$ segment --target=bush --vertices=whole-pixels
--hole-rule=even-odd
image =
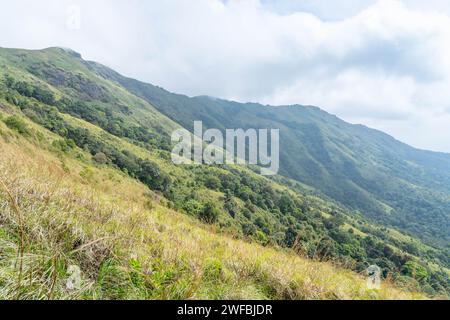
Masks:
[[[183,206],[183,209],[189,214],[196,216],[200,215],[203,209],[203,208],[202,204],[198,201],[194,199],[190,199],[190,200],[186,202]]]
[[[200,213],[199,218],[206,223],[211,224],[217,222],[220,212],[219,210],[214,203],[210,202],[206,203],[203,209]]]
[[[96,153],[93,158],[95,162],[96,162],[100,164],[106,164],[108,162],[108,158],[107,157],[104,153],[100,152],[98,153]]]
[[[208,259],[205,263],[203,270],[203,277],[205,280],[212,281],[216,281],[220,280],[221,277],[223,272],[223,267],[221,261],[216,259]]]
[[[9,128],[16,131],[20,134],[26,136],[32,135],[26,124],[23,120],[16,116],[11,116],[7,118],[4,122]]]
[[[73,140],[68,139],[64,139],[62,140],[57,140],[53,141],[52,146],[56,149],[65,153],[66,153],[75,148],[76,146]]]
[[[402,268],[402,272],[403,274],[412,278],[422,283],[426,281],[428,278],[428,273],[426,269],[424,267],[413,261],[408,261]]]
[[[207,177],[205,181],[205,186],[210,189],[217,190],[221,187],[221,181],[218,177],[210,175],[210,176]]]
[[[40,86],[25,82],[21,81],[16,83],[13,78],[10,77],[6,79],[6,83],[8,87],[17,91],[21,95],[27,97],[34,98],[39,101],[45,104],[49,105],[53,105],[56,103],[54,95],[49,91],[40,87]]]

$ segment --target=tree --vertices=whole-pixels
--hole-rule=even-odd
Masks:
[[[403,274],[413,278],[420,282],[425,282],[428,278],[428,273],[426,269],[424,267],[417,263],[413,261],[407,261],[402,268],[402,272]]]
[[[196,215],[200,215],[203,209],[202,204],[198,201],[194,199],[189,199],[183,206],[183,208],[187,213],[195,216]]]
[[[205,222],[205,223],[212,224],[216,222],[217,222],[220,212],[219,210],[214,203],[210,202],[207,202],[204,207],[199,216],[201,220]]]
[[[291,226],[289,226],[285,233],[285,237],[284,242],[287,247],[291,248],[294,244],[295,241],[297,237],[298,232]]]
[[[237,204],[233,198],[233,197],[230,191],[228,189],[225,193],[224,203],[224,207],[227,212],[229,213],[232,218],[235,218],[238,210],[238,208]]]
[[[284,192],[280,199],[279,203],[279,207],[282,213],[287,214],[292,213],[295,209],[295,204],[290,195]]]
[[[11,76],[8,73],[5,77],[5,81],[6,85],[10,88],[14,87],[15,83],[15,79]]]
[[[220,188],[221,186],[221,180],[217,177],[212,175],[208,175],[210,176],[207,176],[205,182],[205,186],[210,189],[216,190]]]
[[[100,153],[96,153],[93,158],[95,162],[99,163],[100,164],[106,164],[108,162],[108,158],[107,157],[103,152],[98,152]]]

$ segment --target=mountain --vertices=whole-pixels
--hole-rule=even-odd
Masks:
[[[207,97],[189,97],[171,93],[161,88],[124,77],[108,68],[95,63],[89,63],[92,69],[101,75],[116,82],[147,101],[169,118],[192,130],[194,121],[203,121],[205,128],[217,128],[223,131],[228,128],[280,128],[280,174],[310,186],[352,209],[359,211],[367,217],[377,222],[397,227],[434,245],[447,246],[450,242],[450,154],[418,150],[396,140],[388,135],[361,125],[352,125],[315,107],[294,105],[273,107],[252,103],[245,104]]]
[[[253,297],[274,299],[329,298],[388,298],[411,297],[410,291],[420,291],[432,296],[450,293],[448,249],[444,248],[445,226],[448,221],[447,175],[448,155],[415,150],[379,132],[346,123],[316,108],[308,107],[271,107],[254,104],[243,104],[205,97],[190,98],[124,77],[99,64],[83,60],[79,54],[67,49],[24,50],[0,48],[0,141],[3,153],[0,163],[0,240],[3,244],[0,255],[8,258],[0,262],[0,294],[34,298],[67,296],[64,284],[73,265],[79,268],[87,287],[74,292],[88,298],[212,298]],[[282,171],[273,180],[260,176],[250,168],[235,166],[178,166],[172,163],[170,133],[178,128],[192,129],[192,120],[203,120],[207,127],[227,128],[272,127],[281,129]],[[390,279],[380,291],[367,290],[360,275],[372,263],[380,266],[384,279]],[[429,204],[429,214],[407,208]]]

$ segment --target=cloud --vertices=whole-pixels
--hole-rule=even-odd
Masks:
[[[335,21],[345,19],[357,14],[364,9],[373,4],[376,3],[376,0],[340,0],[334,4],[329,1],[331,0],[262,0],[262,3],[268,8],[280,14],[288,14],[292,12],[298,12],[298,11],[311,13],[322,19]]]
[[[118,0],[45,0],[41,1],[21,0],[3,4],[0,13],[0,29],[9,31],[0,34],[0,46],[34,48],[57,46],[70,47],[82,53],[84,57],[104,63],[127,75],[165,87],[170,90],[193,95],[210,95],[242,101],[255,101],[274,104],[300,104],[317,105],[352,122],[360,122],[385,131],[414,146],[450,152],[450,135],[441,134],[449,126],[450,90],[450,6],[447,1],[439,1],[397,0],[338,1],[310,0],[283,1],[259,0],[178,0],[156,1],[132,0],[127,2]],[[73,17],[72,5],[80,9],[80,28],[70,28],[69,22]]]

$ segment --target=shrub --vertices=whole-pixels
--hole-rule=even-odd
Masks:
[[[96,153],[93,158],[95,162],[99,163],[100,164],[106,164],[108,162],[108,158],[107,157],[103,152],[98,152],[100,153]]]
[[[68,139],[65,139],[61,140],[57,140],[53,141],[52,146],[56,149],[61,151],[65,153],[69,152],[71,150],[76,147],[75,142],[74,144],[73,140]]]
[[[190,200],[186,202],[183,206],[183,208],[188,214],[197,215],[197,216],[200,215],[203,209],[202,204],[198,201],[194,199],[190,199]]]
[[[223,271],[223,267],[221,261],[216,259],[208,259],[205,263],[203,270],[203,276],[205,280],[213,281],[217,281],[221,278]]]
[[[32,135],[26,124],[23,120],[16,116],[11,116],[7,118],[4,122],[9,128],[16,131],[20,134],[26,136]]]
[[[425,282],[428,278],[428,273],[426,269],[424,267],[413,261],[409,261],[407,262],[406,262],[402,269],[402,273],[407,276],[411,277],[420,282]]]
[[[199,218],[206,223],[211,224],[217,222],[220,212],[219,210],[214,203],[210,202],[209,202],[207,203],[206,203],[203,209],[200,213],[200,214]]]
[[[218,177],[210,175],[210,176],[207,177],[205,181],[205,186],[210,189],[216,190],[220,188],[221,186],[221,181]]]

